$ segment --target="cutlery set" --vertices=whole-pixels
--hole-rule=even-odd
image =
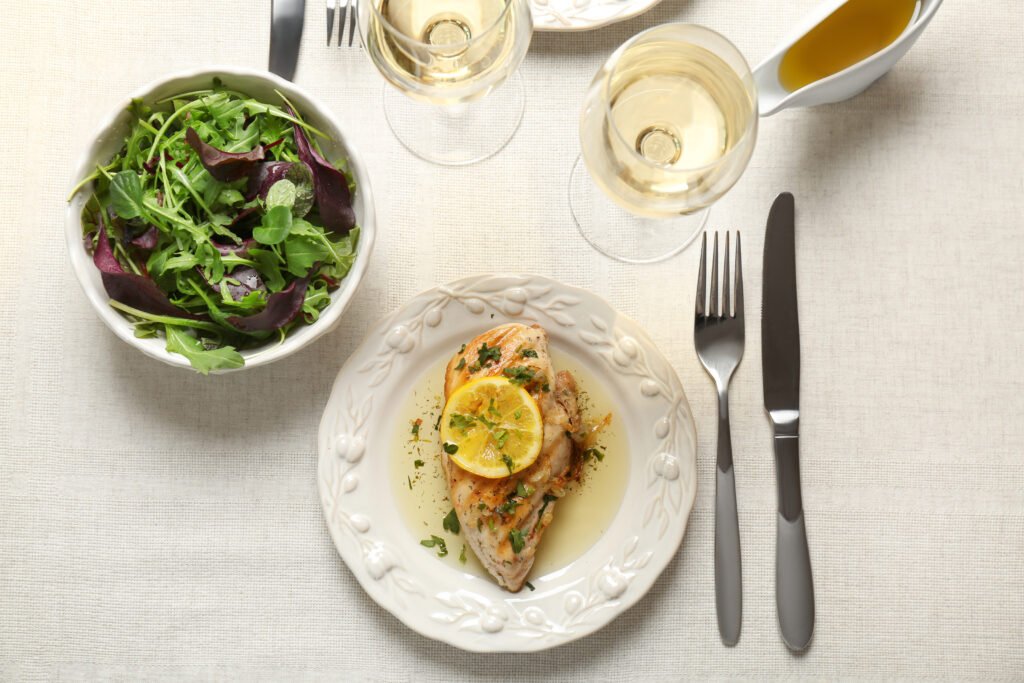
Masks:
[[[779,623],[785,645],[795,652],[808,647],[814,628],[814,592],[801,497],[798,456],[800,355],[795,266],[795,211],[793,195],[784,192],[775,199],[767,223],[764,251],[762,314],[762,364],[764,405],[773,426],[778,496],[776,559],[776,600]],[[729,422],[728,384],[742,358],[744,345],[744,316],[740,236],[736,235],[734,283],[730,283],[730,235],[726,232],[721,292],[718,279],[718,234],[714,234],[710,283],[706,289],[707,239],[706,232],[702,241],[697,288],[694,339],[700,361],[717,386],[719,415],[716,472],[714,557],[716,610],[722,643],[731,647],[738,642],[742,618],[742,572],[734,471]]]

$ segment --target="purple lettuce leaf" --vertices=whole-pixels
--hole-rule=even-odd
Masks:
[[[241,244],[227,243],[222,243],[213,239],[211,242],[216,250],[223,256],[235,255],[241,258],[247,258],[249,253],[249,248],[256,244],[255,240],[251,238],[246,238]]]
[[[245,199],[250,201],[258,197],[264,198],[272,185],[279,180],[283,179],[292,164],[288,162],[273,161],[260,163],[250,176]]]
[[[263,161],[265,154],[265,149],[261,144],[249,152],[237,153],[225,152],[203,142],[193,128],[189,128],[186,132],[186,141],[199,155],[201,163],[208,172],[216,179],[223,182],[231,182],[248,176],[256,169],[256,165]]]
[[[258,271],[250,267],[240,267],[229,273],[226,277],[236,280],[240,283],[236,284],[228,282],[221,284],[210,283],[206,278],[202,268],[197,266],[197,270],[214,292],[220,295],[222,286],[226,286],[233,300],[240,301],[249,294],[256,291],[266,292],[266,288]]]
[[[299,158],[308,165],[312,171],[316,204],[325,227],[328,231],[347,234],[355,225],[355,214],[351,204],[351,195],[346,176],[316,151],[306,138],[301,126],[294,125],[294,134]]]
[[[309,277],[303,277],[295,280],[283,290],[270,296],[264,310],[257,314],[245,317],[235,316],[228,318],[228,322],[240,331],[250,333],[264,332],[276,330],[291,322],[301,311],[309,281]]]
[[[148,229],[132,238],[128,243],[142,250],[150,251],[157,246],[159,237],[159,230],[154,226],[150,226]]]
[[[139,310],[158,315],[195,319],[199,317],[174,306],[165,294],[150,278],[125,272],[113,253],[107,234],[102,214],[98,214],[98,239],[93,255],[94,264],[101,273],[101,278],[105,289],[110,298]]]

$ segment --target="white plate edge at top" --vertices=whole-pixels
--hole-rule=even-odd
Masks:
[[[541,276],[490,274],[470,277],[423,292],[373,326],[339,371],[318,432],[318,487],[328,530],[340,555],[369,596],[416,632],[472,652],[522,652],[543,650],[575,640],[602,628],[644,596],[674,556],[682,541],[696,494],[696,432],[679,376],[638,324],[620,314],[597,295]],[[629,384],[643,409],[657,416],[639,439],[650,446],[629,465],[643,504],[623,504],[609,532],[565,572],[546,592],[511,594],[486,581],[468,590],[452,580],[452,570],[435,563],[423,563],[402,537],[388,536],[389,514],[382,511],[372,457],[365,457],[381,437],[369,428],[382,416],[373,417],[374,390],[386,390],[392,366],[411,361],[430,333],[439,334],[446,317],[473,316],[478,332],[511,319],[537,320],[548,328],[553,340],[567,329],[607,367],[615,381]],[[394,401],[378,401],[377,413],[394,414]]]
[[[530,0],[533,11],[535,31],[568,32],[594,30],[615,23],[633,18],[655,7],[662,0]]]

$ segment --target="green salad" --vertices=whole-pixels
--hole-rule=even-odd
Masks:
[[[279,92],[280,102],[272,105],[228,89],[216,80],[210,89],[186,93],[148,105],[136,100],[130,107],[131,125],[122,148],[107,165],[99,167],[76,187],[71,196],[92,183],[93,192],[82,209],[86,249],[91,252],[112,306],[133,321],[136,337],[164,337],[168,351],[184,356],[199,373],[241,367],[244,363],[240,350],[281,340],[298,325],[314,324],[354,262],[359,232],[352,205],[356,185],[345,164],[334,165],[323,156],[316,139],[325,135],[302,120],[300,113]]]

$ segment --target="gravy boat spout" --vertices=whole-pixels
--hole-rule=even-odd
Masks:
[[[754,70],[754,77],[757,87],[760,116],[769,116],[790,107],[807,107],[842,101],[858,95],[886,73],[900,60],[922,33],[941,4],[943,0],[921,0],[903,32],[891,43],[881,50],[842,70],[793,91],[787,90],[780,81],[779,70],[784,56],[800,40],[845,4],[849,0],[825,0],[804,18],[797,27],[783,38],[771,55]]]

